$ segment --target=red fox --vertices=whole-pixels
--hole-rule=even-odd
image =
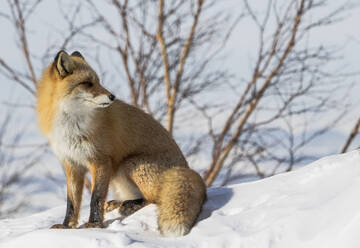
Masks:
[[[85,60],[83,56],[77,51],[69,55],[64,51],[59,51],[54,60],[44,71],[37,88],[37,109],[38,121],[41,131],[49,140],[52,149],[64,166],[67,180],[67,206],[65,218],[63,224],[56,224],[51,228],[77,228],[85,174],[89,170],[92,178],[92,189],[90,207],[90,218],[83,228],[104,227],[104,211],[118,208],[121,214],[128,215],[139,209],[148,203],[155,203],[158,208],[158,225],[161,234],[165,236],[180,236],[185,235],[190,231],[198,216],[206,197],[206,187],[200,175],[189,168],[187,162],[178,146],[167,131],[155,120],[149,115],[137,108],[116,99],[114,95],[100,85],[98,76]],[[114,190],[115,200],[105,203],[109,187]]]

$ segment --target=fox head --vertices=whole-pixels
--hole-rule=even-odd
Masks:
[[[50,95],[41,97],[52,97],[57,99],[63,108],[80,109],[84,110],[84,108],[89,109],[105,108],[111,105],[116,97],[103,87],[100,84],[99,79],[96,73],[85,60],[83,56],[78,51],[74,52],[69,56],[65,51],[61,50],[56,56],[53,62],[44,73],[43,78],[40,83],[38,90],[38,94],[48,94]]]

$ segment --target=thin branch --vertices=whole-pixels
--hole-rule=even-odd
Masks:
[[[357,122],[351,132],[347,140],[346,141],[344,146],[341,152],[342,153],[348,152],[347,151],[348,149],[351,144],[359,132],[360,126],[360,117]]]
[[[22,48],[23,53],[25,57],[26,63],[29,70],[31,76],[31,80],[35,86],[37,83],[37,78],[34,71],[32,62],[30,56],[26,34],[25,24],[25,20],[23,16],[23,11],[21,8],[18,0],[14,0],[15,7],[16,9],[17,15],[16,17],[14,16],[16,19],[16,25],[19,30],[18,30],[20,37]]]
[[[24,81],[18,77],[18,73],[13,70],[4,60],[0,58],[0,64],[10,75],[6,76],[9,78],[13,80],[23,87],[25,89],[34,96],[35,96],[35,91]]]

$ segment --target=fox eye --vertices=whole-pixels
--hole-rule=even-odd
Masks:
[[[93,83],[91,82],[85,81],[87,82],[83,82],[79,84],[86,85],[88,87],[92,87],[93,85]]]

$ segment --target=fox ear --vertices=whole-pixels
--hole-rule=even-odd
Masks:
[[[79,57],[80,58],[84,59],[84,57],[82,55],[79,51],[76,51],[72,53],[71,56]]]
[[[73,71],[75,66],[74,63],[71,58],[65,51],[61,50],[56,56],[54,60],[55,65],[57,70],[61,77],[65,77],[68,75],[72,74]]]

